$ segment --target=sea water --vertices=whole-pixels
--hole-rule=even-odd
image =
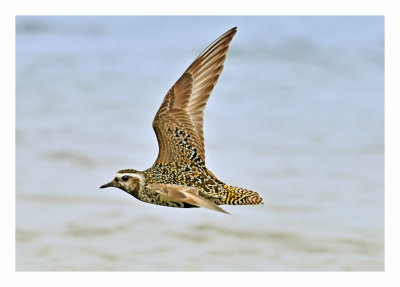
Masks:
[[[16,271],[34,270],[225,271],[301,271],[384,270],[384,17],[171,17],[126,16],[122,17],[34,17],[18,16],[16,20]],[[204,130],[207,167],[219,178],[227,183],[256,191],[264,198],[264,204],[257,206],[224,206],[231,216],[204,209],[177,209],[146,204],[117,189],[98,189],[101,185],[111,180],[115,172],[123,168],[146,169],[152,165],[158,153],[157,141],[151,125],[154,116],[166,92],[204,48],[223,33],[234,26],[239,27],[227,55],[224,69],[205,109]]]

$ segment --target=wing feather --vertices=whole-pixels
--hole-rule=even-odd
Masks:
[[[210,209],[215,211],[230,214],[217,205],[206,199],[199,196],[199,189],[192,187],[188,186],[184,186],[169,184],[150,184],[146,186],[149,189],[158,193],[169,200],[177,202],[183,202],[192,205],[196,206]]]
[[[196,164],[205,165],[205,158],[203,128],[203,121],[204,109],[211,93],[222,71],[227,52],[231,41],[236,32],[236,27],[225,33],[207,47],[194,61],[167,93],[153,121],[153,127],[155,131],[159,145],[159,153],[155,163],[172,161],[196,163]]]

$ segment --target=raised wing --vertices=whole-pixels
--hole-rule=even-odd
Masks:
[[[205,165],[205,155],[203,131],[203,116],[206,103],[219,76],[222,71],[224,62],[229,45],[236,32],[236,27],[225,33],[207,47],[195,60],[167,93],[153,121],[153,125],[157,138],[159,146],[159,153],[155,163],[166,162],[185,162],[194,163],[200,165]]]
[[[230,214],[221,208],[217,205],[206,199],[199,196],[198,189],[193,187],[176,185],[170,184],[150,184],[145,187],[151,190],[155,191],[161,195],[173,201],[178,202],[183,202],[192,205],[196,206],[210,209],[215,211]]]

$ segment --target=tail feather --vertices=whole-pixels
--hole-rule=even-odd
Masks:
[[[223,203],[223,204],[236,205],[255,205],[262,204],[263,200],[260,195],[256,192],[242,188],[231,186],[225,185],[224,188],[224,192],[226,193],[226,197]]]

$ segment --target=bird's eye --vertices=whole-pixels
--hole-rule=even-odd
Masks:
[[[125,175],[121,178],[123,181],[127,181],[129,178],[129,176]]]

